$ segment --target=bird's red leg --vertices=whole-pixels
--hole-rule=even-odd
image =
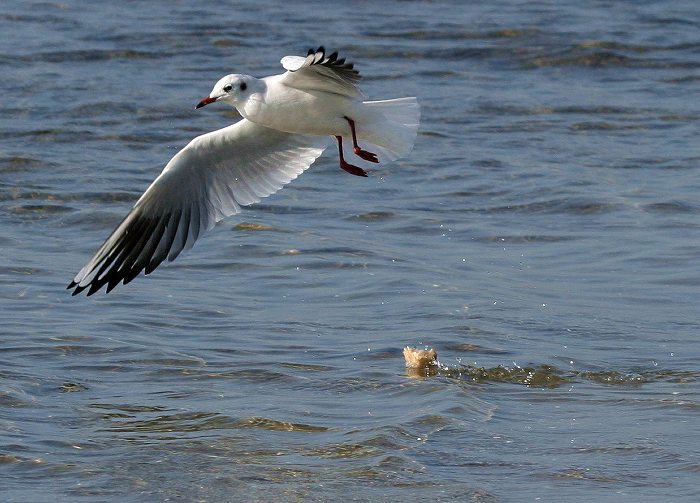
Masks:
[[[343,116],[349,124],[351,129],[353,145],[353,149],[354,153],[363,159],[372,162],[377,163],[379,162],[376,154],[373,153],[360,148],[357,141],[355,126],[355,122],[347,116]]]
[[[338,144],[339,155],[340,167],[344,170],[353,175],[367,177],[366,171],[359,167],[348,163],[344,160],[342,145],[342,136],[336,136]]]

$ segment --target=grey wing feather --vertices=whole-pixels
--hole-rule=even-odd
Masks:
[[[259,126],[244,119],[232,126],[197,137],[172,159],[88,263],[75,277],[68,287],[75,295],[85,290],[91,295],[106,286],[107,293],[120,283],[128,283],[144,270],[147,275],[165,260],[172,261],[184,250],[189,249],[203,232],[213,227],[217,221],[241,211],[241,206],[252,204],[282,188],[309,167],[321,154],[326,147],[327,138],[286,133]]]

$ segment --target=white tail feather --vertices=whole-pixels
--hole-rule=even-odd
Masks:
[[[367,115],[366,120],[361,121],[362,127],[358,129],[358,135],[361,143],[361,147],[377,154],[379,159],[380,163],[390,162],[406,155],[412,150],[418,129],[420,117],[420,107],[415,97],[408,97],[388,100],[363,102],[363,115]],[[370,166],[373,164],[362,162],[362,166]],[[353,164],[358,159],[353,155]]]

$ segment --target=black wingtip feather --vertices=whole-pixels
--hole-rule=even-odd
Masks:
[[[87,287],[88,286],[83,286],[77,285],[74,292],[71,294],[74,296],[79,294],[84,291]]]
[[[177,226],[180,218],[171,218],[170,212],[161,217],[153,218],[144,217],[137,212],[132,212],[125,220],[127,226],[122,233],[105,251],[102,260],[97,263],[94,269],[82,277],[91,276],[87,284],[81,285],[79,281],[72,280],[67,288],[73,289],[72,296],[77,295],[87,290],[87,297],[101,290],[106,284],[106,294],[122,283],[126,284],[134,279],[147,267],[150,273],[166,256],[176,232],[167,229],[168,224]],[[154,256],[159,243],[163,236],[167,240],[158,256]]]
[[[338,51],[334,52],[328,56],[325,55],[325,50],[324,46],[319,46],[317,50],[309,49],[307,56],[307,61],[308,65],[321,65],[332,69],[339,73],[346,79],[352,82],[360,81],[361,77],[359,71],[355,70],[353,63],[346,63],[346,58],[338,58]]]

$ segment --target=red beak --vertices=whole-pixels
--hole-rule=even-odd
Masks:
[[[217,98],[205,97],[195,106],[195,109],[198,109],[204,106],[217,101]]]

